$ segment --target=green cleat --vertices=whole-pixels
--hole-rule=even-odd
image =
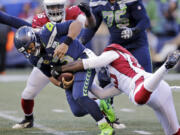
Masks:
[[[100,100],[100,108],[103,113],[104,113],[107,120],[113,128],[118,129],[122,129],[126,128],[126,125],[121,123],[118,121],[120,119],[116,118],[115,112],[110,102],[110,99],[106,99],[108,100]]]
[[[104,123],[103,123],[99,125],[98,126],[101,131],[102,132],[98,135],[114,135],[114,133],[115,133],[113,128],[106,122]]]
[[[112,106],[108,100],[100,100],[100,107],[101,111],[105,114],[109,121],[109,122],[113,123],[112,122],[116,121],[116,118],[114,110]]]

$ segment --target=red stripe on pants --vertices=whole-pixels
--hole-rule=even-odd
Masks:
[[[142,85],[139,91],[135,94],[134,98],[136,103],[140,105],[142,105],[146,103],[149,99],[152,92],[147,91],[144,87],[144,85]]]

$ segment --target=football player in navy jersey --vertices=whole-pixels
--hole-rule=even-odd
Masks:
[[[143,5],[141,0],[91,0],[89,4],[96,19],[96,27],[91,29],[86,29],[82,35],[81,40],[83,44],[86,44],[93,37],[95,33],[98,29],[102,21],[106,23],[109,30],[110,35],[109,44],[114,43],[120,44],[134,55],[138,61],[144,68],[147,72],[152,72],[151,62],[148,44],[147,40],[146,29],[150,27],[150,22]]]
[[[34,118],[33,113],[34,103],[34,99],[39,93],[50,81],[48,77],[44,74],[36,67],[34,67],[33,70],[28,79],[27,84],[23,92],[22,91],[21,105],[25,115],[24,119],[20,122],[14,125],[13,124],[13,128],[29,128],[33,127]],[[66,19],[69,20],[75,19],[76,16],[78,18],[77,19],[81,21],[85,21],[86,19],[89,20],[85,23],[86,27],[91,27],[94,23],[93,17],[91,15],[88,5],[84,4],[85,3],[80,3],[79,5],[72,8],[71,8],[65,13],[69,12],[66,15]],[[125,128],[125,125],[121,123],[117,122],[117,121],[114,110],[110,104],[104,100],[96,100],[100,108],[104,113],[109,122],[111,123],[113,127],[118,128]],[[1,23],[9,25],[15,28],[18,28],[25,25],[30,26],[32,25],[23,20],[13,16],[7,14],[3,12],[0,12],[0,21]],[[45,23],[49,21],[47,17],[43,15],[37,15],[33,20],[32,27],[34,28],[38,28],[42,27]],[[61,3],[65,1],[63,0],[58,0],[50,1],[46,0],[47,4],[50,5],[56,5]],[[74,10],[78,8],[78,6],[82,10],[80,15],[79,16],[80,9],[78,11]],[[94,98],[94,96],[90,96],[90,98]],[[83,12],[86,12],[84,17]],[[56,10],[59,12],[62,10]],[[74,12],[71,15],[70,12]],[[39,16],[43,18],[38,18]],[[89,93],[89,95],[93,95],[91,94]],[[62,48],[59,49],[63,50]],[[59,46],[62,47],[62,46],[63,45]]]
[[[56,24],[48,23],[40,30],[36,31],[36,30],[26,26],[22,27],[16,32],[15,37],[15,45],[19,52],[23,53],[29,60],[32,64],[37,67],[47,76],[48,76],[51,82],[58,86],[61,86],[61,82],[56,79],[59,75],[56,71],[55,66],[60,65],[64,62],[70,62],[76,60],[80,58],[85,58],[91,55],[95,55],[91,51],[85,48],[79,41],[75,39],[80,32],[82,24],[78,21],[69,21],[60,24],[58,23]],[[74,115],[78,117],[83,116],[89,113],[93,118],[98,124],[98,125],[101,130],[101,135],[112,135],[114,131],[112,127],[108,123],[104,117],[98,106],[95,101],[88,97],[88,91],[91,87],[92,82],[95,74],[95,70],[89,70],[85,71],[74,73],[74,79],[72,87],[66,89],[66,93],[67,99],[72,111]],[[62,43],[68,45],[68,50],[64,57],[60,60],[53,57],[55,48]]]

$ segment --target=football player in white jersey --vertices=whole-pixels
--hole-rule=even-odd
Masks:
[[[113,87],[106,88],[102,89],[94,83],[92,87],[92,91],[97,97],[101,98],[105,98],[114,96],[119,94],[123,92],[128,95],[132,102],[137,105],[141,105],[145,104],[154,110],[155,113],[163,128],[166,135],[180,135],[180,126],[176,115],[176,111],[174,106],[172,94],[170,87],[166,82],[162,80],[164,75],[168,72],[168,70],[174,67],[180,58],[180,52],[175,52],[169,56],[165,64],[160,67],[155,73],[149,73],[144,70],[130,52],[118,44],[112,44],[105,48],[104,52],[99,56],[81,60],[62,66],[58,68],[58,72],[76,71],[84,69],[103,67],[101,66],[107,66],[110,74],[111,80]]]

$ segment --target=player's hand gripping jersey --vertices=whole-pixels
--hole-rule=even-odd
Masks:
[[[35,28],[41,27],[48,22],[50,22],[50,21],[45,13],[45,12],[38,14],[34,16],[32,23],[32,27]],[[66,20],[75,20],[80,14],[84,14],[83,13],[79,8],[78,6],[71,6],[73,7],[66,8],[65,19]]]

